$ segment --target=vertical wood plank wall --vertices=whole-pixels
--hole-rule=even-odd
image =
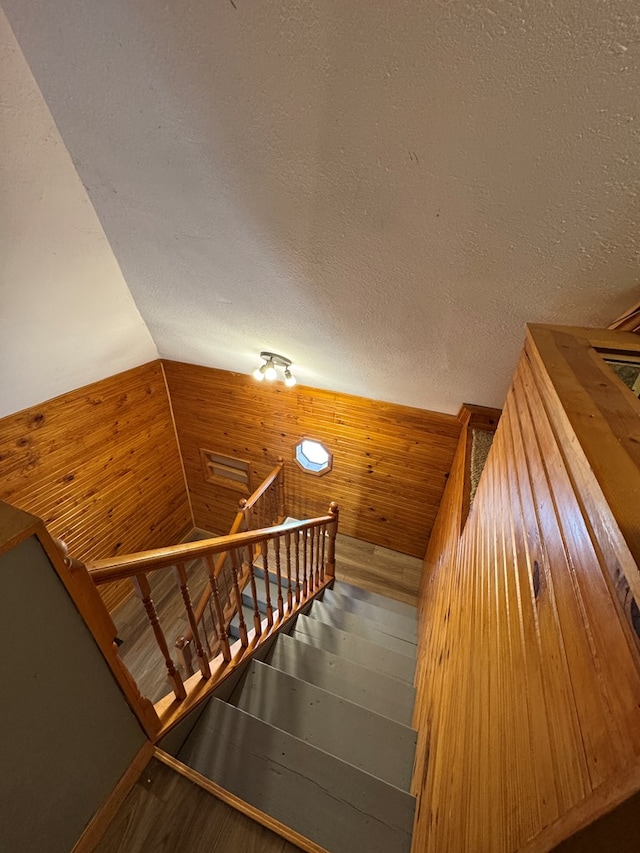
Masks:
[[[578,453],[575,434],[558,432],[564,419],[531,336],[516,372],[473,507],[460,535],[465,445],[463,432],[427,554],[421,599],[421,635],[416,719],[419,737],[414,785],[419,798],[413,851],[507,853],[523,849],[544,851],[580,826],[562,826],[563,815],[582,813],[577,820],[588,821],[589,804],[610,796],[612,803],[632,794],[640,782],[636,768],[640,759],[640,657],[637,639],[613,586],[619,566],[633,566],[612,516],[598,529],[585,494],[586,480],[576,483],[572,457]],[[627,508],[627,521],[640,516],[636,494],[635,506]],[[621,778],[630,780],[628,791],[613,791]],[[627,406],[635,405],[631,395],[616,385]],[[594,414],[583,419],[585,429],[592,429]],[[540,834],[551,826],[558,830],[544,837]],[[621,419],[619,406],[610,421]]]
[[[176,543],[193,524],[161,365],[156,361],[103,380],[0,420],[0,498],[43,519],[50,533],[67,541],[72,555],[82,560],[93,559]],[[105,588],[105,601],[111,608],[129,592],[129,582]]]
[[[237,510],[240,494],[205,482],[199,452],[201,448],[250,461],[254,488],[267,475],[281,455],[286,461],[286,480],[290,514],[302,518],[324,513],[331,499],[340,503],[340,532],[415,556],[423,556],[458,440],[460,422],[453,416],[298,386],[291,389],[220,370],[173,362],[164,363],[196,524],[215,533],[226,532]],[[300,471],[293,461],[293,446],[304,436],[321,440],[334,455],[332,471],[319,478]]]

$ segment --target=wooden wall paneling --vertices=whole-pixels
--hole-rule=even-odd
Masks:
[[[164,363],[196,524],[221,533],[232,520],[237,508],[237,495],[204,482],[199,456],[200,447],[251,461],[252,478],[256,483],[265,477],[281,455],[285,460],[289,514],[299,517],[323,514],[330,500],[336,500],[341,508],[341,532],[415,556],[422,556],[437,511],[457,443],[460,425],[455,417],[309,388],[259,385],[252,378],[223,371],[172,362]],[[320,478],[303,473],[293,462],[293,448],[302,435],[320,439],[335,456],[332,471]]]
[[[66,541],[72,555],[84,561],[176,543],[193,525],[160,362],[151,363],[100,381],[0,420],[0,498],[42,518],[50,532]],[[105,588],[104,599],[111,608],[130,592],[129,582]]]
[[[605,776],[627,762],[629,746],[638,752],[637,712],[639,695],[637,681],[637,655],[626,648],[626,635],[607,581],[608,570],[601,565],[584,520],[577,526],[574,519],[581,517],[580,507],[559,449],[553,438],[549,424],[545,419],[539,432],[541,441],[545,441],[545,465],[554,475],[554,488],[562,536],[570,561],[570,575],[575,587],[576,598],[593,657],[594,669],[599,679],[601,700],[606,704],[605,710],[610,742],[618,748],[617,761],[612,753],[610,760],[614,763]],[[526,361],[523,365],[523,379],[529,382],[528,395],[530,400],[536,399],[536,390]],[[614,661],[609,653],[610,648],[623,648]],[[572,556],[580,554],[579,564]],[[597,783],[592,771],[591,782]],[[604,773],[601,765],[598,772]],[[543,403],[537,398],[539,407]]]
[[[553,409],[559,405],[540,366],[524,355],[517,370],[472,510],[460,536],[466,439],[464,428],[427,553],[420,602],[421,625],[415,723],[419,731],[414,789],[418,796],[413,847],[416,851],[518,851],[593,797],[626,774],[640,755],[638,716],[640,704],[639,655],[611,583],[612,568],[621,564],[610,542],[619,543],[616,534],[606,546],[599,539],[605,532],[586,517],[583,490],[588,481],[585,466],[577,468],[583,480],[577,480],[568,459],[578,456],[575,436],[566,432],[567,422]]]
[[[528,486],[528,480],[521,488],[515,464],[518,435],[512,420],[506,422],[500,438],[504,443],[499,456],[504,471],[505,497],[510,525],[509,548],[505,549],[513,556],[513,575],[517,608],[518,662],[515,666],[519,676],[520,697],[525,721],[522,731],[528,733],[527,741],[522,746],[523,754],[519,765],[530,780],[532,795],[529,800],[534,811],[531,820],[530,835],[539,824],[555,820],[559,813],[558,799],[555,783],[549,786],[548,779],[555,779],[549,717],[545,693],[545,670],[543,663],[533,575],[534,558],[531,553],[530,538],[534,544],[533,552],[538,553],[535,542],[539,541],[525,520],[523,505],[523,492]]]

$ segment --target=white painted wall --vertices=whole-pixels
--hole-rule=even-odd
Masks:
[[[0,14],[0,417],[158,357],[156,346],[135,304],[92,205],[4,14]]]
[[[234,0],[159,3],[155,0],[0,0],[7,12],[161,355],[249,373],[261,348],[281,352],[295,361],[299,377],[307,384],[445,411],[456,411],[462,400],[501,406],[529,321],[604,325],[637,300],[640,282],[640,23],[637,0],[525,0],[424,2],[420,0]]]

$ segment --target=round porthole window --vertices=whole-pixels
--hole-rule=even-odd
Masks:
[[[299,467],[308,472],[317,475],[322,475],[331,470],[332,464],[332,455],[320,441],[309,438],[302,438],[295,447],[295,460]]]

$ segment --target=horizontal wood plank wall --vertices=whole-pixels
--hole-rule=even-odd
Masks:
[[[608,560],[624,564],[626,556],[615,552],[615,535],[605,544],[592,524],[566,460],[575,452],[575,436],[556,434],[548,406],[558,405],[546,389],[541,365],[525,352],[520,362],[469,517],[460,536],[465,440],[463,433],[426,558],[421,601],[421,630],[416,722],[419,734],[414,790],[419,797],[413,851],[513,853],[613,781],[640,760],[640,659],[637,642],[614,590]]]
[[[0,498],[43,519],[50,533],[67,541],[71,554],[81,560],[93,559],[176,543],[193,524],[160,361],[154,362],[103,380],[0,420]],[[104,588],[103,598],[111,609],[131,591],[129,581]]]
[[[461,427],[456,417],[306,387],[260,384],[247,376],[175,362],[164,362],[196,523],[215,532],[226,532],[237,509],[239,494],[204,481],[199,448],[247,460],[251,462],[252,486],[258,485],[282,455],[286,463],[285,479],[290,514],[299,518],[323,514],[331,499],[340,503],[340,532],[381,546],[422,557],[438,508]],[[301,472],[293,461],[293,446],[304,436],[321,440],[334,455],[332,471],[320,478]]]

